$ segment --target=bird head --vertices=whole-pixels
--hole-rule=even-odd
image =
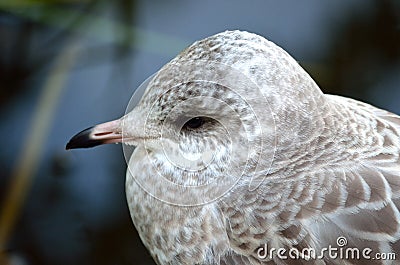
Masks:
[[[91,147],[102,144],[123,142],[145,151],[148,161],[167,179],[181,185],[205,185],[216,179],[230,184],[237,183],[242,176],[250,176],[249,172],[268,171],[274,158],[277,145],[291,148],[308,137],[311,132],[308,128],[318,114],[313,112],[323,103],[321,99],[322,93],[314,82],[295,60],[282,49],[258,35],[239,31],[227,31],[196,42],[163,67],[140,89],[133,96],[134,106],[129,105],[127,113],[120,119],[95,126],[78,133],[67,144],[66,149]],[[137,101],[138,93],[142,99]]]

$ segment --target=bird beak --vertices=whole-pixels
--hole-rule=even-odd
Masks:
[[[122,142],[122,136],[121,119],[108,122],[97,125],[84,130],[72,137],[66,146],[66,150],[80,148],[88,148],[104,144],[114,143],[118,143]]]

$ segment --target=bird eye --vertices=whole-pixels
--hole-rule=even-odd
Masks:
[[[192,129],[196,129],[202,126],[205,122],[205,118],[203,117],[194,117],[186,122],[183,127],[185,128]]]

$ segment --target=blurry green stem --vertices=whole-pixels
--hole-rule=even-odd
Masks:
[[[5,258],[4,253],[8,241],[11,235],[29,189],[32,179],[36,172],[38,167],[45,142],[48,137],[56,107],[63,88],[67,80],[68,75],[71,68],[79,51],[78,45],[74,42],[66,46],[56,59],[54,64],[49,73],[44,85],[27,133],[14,170],[11,176],[9,188],[4,201],[4,205],[0,209],[0,264],[7,264],[2,262]]]

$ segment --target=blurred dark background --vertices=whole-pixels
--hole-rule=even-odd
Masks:
[[[24,265],[43,264],[94,264],[99,265],[154,264],[141,242],[131,222],[125,198],[124,185],[126,168],[121,146],[112,145],[86,150],[65,151],[64,146],[71,136],[80,130],[95,124],[117,118],[123,114],[130,97],[139,84],[175,56],[178,52],[194,41],[227,29],[240,29],[257,33],[275,42],[289,52],[311,74],[324,92],[344,95],[365,101],[400,114],[400,1],[396,0],[346,0],[324,1],[317,0],[247,1],[186,1],[182,0],[130,1],[82,1],[74,0],[54,1],[0,1],[0,129],[1,133],[0,172],[0,264]]]

